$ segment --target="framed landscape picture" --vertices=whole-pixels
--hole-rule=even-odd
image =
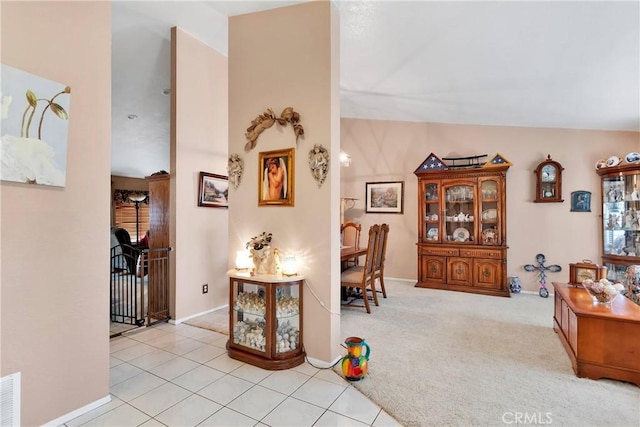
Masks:
[[[403,214],[404,190],[404,181],[397,181],[395,182],[370,182],[366,183],[366,213],[394,213]]]
[[[217,207],[228,208],[228,177],[226,176],[208,173],[204,172],[200,172],[199,179],[198,202],[198,206],[207,207]]]

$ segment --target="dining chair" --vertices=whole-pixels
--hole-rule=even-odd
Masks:
[[[350,246],[359,249],[360,243],[361,225],[353,222],[347,222],[342,224],[340,228],[341,236],[341,241],[343,246]],[[359,257],[355,257],[344,261],[344,268],[347,268],[351,266],[355,266],[359,265]]]
[[[371,313],[367,291],[370,287],[373,295],[374,304],[377,306],[379,305],[375,288],[374,269],[374,261],[378,239],[378,235],[380,231],[380,226],[376,224],[370,227],[369,232],[367,251],[366,258],[364,266],[357,266],[346,270],[341,273],[341,286],[359,289],[366,309],[367,313]],[[353,300],[341,305],[350,306]]]
[[[384,265],[386,257],[387,238],[389,233],[389,224],[382,224],[380,227],[374,260],[374,279],[379,281],[381,290],[377,291],[382,293],[384,298],[387,298],[386,290],[384,284]]]

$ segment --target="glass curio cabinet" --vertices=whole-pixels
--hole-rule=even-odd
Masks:
[[[302,363],[305,357],[302,341],[302,289],[304,278],[300,276],[255,275],[231,269],[228,273],[230,280],[230,332],[227,344],[228,356],[267,369],[275,370],[291,368]]]
[[[607,269],[607,278],[612,281],[617,281],[627,284],[624,295],[640,305],[640,290],[634,281],[628,281],[626,275],[627,267],[631,265],[640,265],[640,164],[632,163],[625,163],[620,165],[597,169],[597,173],[601,176],[602,214],[602,263]]]
[[[418,178],[418,280],[415,286],[505,296],[509,296],[506,273],[506,173],[510,164],[458,168],[430,167],[440,161],[432,153],[414,173]]]

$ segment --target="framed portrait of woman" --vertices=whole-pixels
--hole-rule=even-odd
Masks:
[[[259,153],[259,163],[258,202],[259,206],[294,206],[294,148],[289,149],[277,150]]]

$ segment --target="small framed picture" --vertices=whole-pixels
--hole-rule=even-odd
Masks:
[[[199,177],[198,206],[207,207],[228,208],[228,177],[222,175],[200,172]]]
[[[591,192],[585,191],[575,191],[571,193],[571,212],[591,212],[590,206],[591,198]]]
[[[259,153],[259,163],[258,202],[259,206],[294,206],[294,148]]]
[[[404,181],[398,181],[396,182],[370,182],[366,183],[366,213],[392,213],[403,214],[404,188]]]

